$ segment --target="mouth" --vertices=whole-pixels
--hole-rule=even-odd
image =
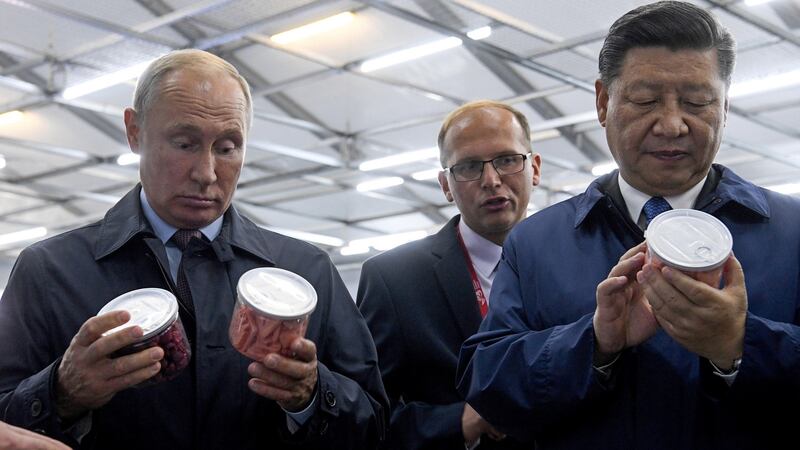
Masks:
[[[502,196],[494,196],[496,197],[491,197],[481,203],[482,207],[487,209],[490,211],[498,211],[503,209],[510,205],[510,199],[506,197]]]
[[[656,151],[651,151],[647,152],[647,154],[657,159],[667,161],[674,161],[683,159],[689,156],[689,153],[683,150],[658,150]]]
[[[212,198],[202,196],[188,195],[183,195],[178,197],[182,202],[186,203],[191,206],[198,207],[205,207],[210,206],[216,203],[216,200]]]

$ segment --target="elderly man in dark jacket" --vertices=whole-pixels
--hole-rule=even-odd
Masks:
[[[139,80],[133,106],[124,113],[130,148],[141,156],[141,185],[134,188],[98,222],[31,246],[21,253],[0,303],[0,414],[8,423],[45,433],[79,448],[118,449],[221,449],[306,448],[363,449],[375,447],[383,435],[385,398],[370,333],[326,254],[308,244],[261,229],[240,214],[230,204],[244,159],[246,135],[253,115],[248,85],[228,62],[196,49],[174,52],[154,62]],[[313,285],[319,297],[305,336],[291,342],[291,357],[272,352],[263,361],[252,362],[232,348],[228,335],[238,278],[247,270],[259,267],[277,267],[299,274]],[[188,301],[179,293],[181,318],[187,329],[193,353],[190,365],[174,380],[129,390],[159,372],[163,349],[155,347],[115,359],[110,356],[143,335],[140,327],[105,333],[129,320],[127,313],[114,312],[93,317],[107,301],[134,289],[154,286],[178,292],[182,283],[189,288]],[[183,229],[196,235],[182,251],[172,237]]]

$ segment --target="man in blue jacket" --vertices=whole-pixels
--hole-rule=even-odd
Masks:
[[[383,434],[385,399],[374,347],[367,328],[328,256],[311,245],[261,229],[236,211],[231,202],[244,161],[247,133],[253,116],[249,86],[230,63],[198,49],[171,52],[150,65],[137,84],[133,107],[125,111],[126,131],[131,150],[140,155],[140,183],[113,207],[101,221],[33,245],[20,254],[0,304],[0,413],[8,423],[44,433],[82,449],[240,449],[289,448],[366,449],[376,447]],[[291,342],[292,357],[271,353],[261,361],[250,361],[233,348],[227,335],[239,277],[251,268],[272,266],[290,270],[311,282],[319,297],[305,336]],[[192,345],[191,363],[175,380],[130,390],[159,372],[164,349],[154,347],[114,359],[110,355],[143,336],[139,326],[104,335],[130,318],[126,312],[115,312],[94,316],[106,302],[126,292],[146,286],[174,290],[180,302],[180,315]]]
[[[634,9],[614,22],[600,52],[600,78],[596,83],[596,107],[619,171],[595,180],[583,194],[548,208],[520,224],[506,241],[503,261],[490,298],[492,307],[478,334],[464,344],[459,362],[459,389],[476,410],[501,431],[517,437],[535,437],[538,448],[578,449],[777,448],[796,439],[796,411],[800,392],[800,201],[757,187],[712,161],[718,151],[728,110],[728,92],[736,49],[731,35],[705,10],[684,2],[660,2]],[[644,259],[642,206],[665,201],[673,208],[694,208],[714,215],[727,225],[733,236],[734,254],[725,263],[721,288],[711,287],[671,268],[656,269]]]

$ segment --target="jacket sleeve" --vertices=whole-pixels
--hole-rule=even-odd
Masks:
[[[574,322],[544,329],[538,326],[535,312],[531,312],[537,301],[535,289],[523,289],[517,264],[515,240],[509,238],[504,249],[504,257],[493,284],[489,312],[478,332],[466,341],[461,350],[457,375],[457,388],[478,413],[500,430],[521,440],[532,441],[537,434],[562,425],[591,406],[595,399],[613,389],[613,383],[605,383],[591,366],[594,343],[591,313]],[[543,293],[543,295],[558,295],[558,293]]]
[[[312,270],[317,276],[310,280],[319,294],[317,308],[322,308],[321,331],[317,340],[318,374],[318,401],[315,413],[305,425],[295,435],[287,436],[287,440],[303,448],[344,450],[348,449],[357,450],[375,448],[384,437],[388,403],[379,372],[376,351],[365,322],[355,305],[338,273],[326,255],[319,258],[319,270]]]
[[[373,260],[363,264],[357,297],[357,302],[371,332],[376,345],[381,373],[391,405],[391,423],[387,438],[388,448],[406,449],[410,450],[459,446],[463,444],[461,419],[464,407],[464,402],[440,405],[418,402],[406,402],[402,399],[405,389],[405,383],[414,382],[414,368],[408,367],[404,350],[405,346],[400,322],[396,313],[391,291],[385,280],[377,263]]]
[[[782,404],[786,407],[796,406],[800,400],[800,329],[796,318],[795,323],[779,322],[748,313],[745,323],[745,335],[742,362],[735,380],[729,390],[724,388],[717,391],[721,400],[731,402],[745,408],[749,405],[757,405],[767,399],[776,406]],[[717,386],[721,385],[718,377],[712,376]]]
[[[53,347],[62,347],[69,343],[53,344],[57,337],[52,335],[54,326],[50,321],[55,317],[45,303],[52,298],[47,291],[47,275],[35,250],[27,249],[18,257],[0,301],[0,356],[0,400],[0,417],[9,424],[36,431],[71,444],[76,444],[63,431],[55,410],[55,378],[60,359]]]

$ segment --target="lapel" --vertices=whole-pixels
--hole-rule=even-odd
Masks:
[[[457,238],[456,229],[460,216],[458,215],[452,219],[435,235],[431,248],[432,255],[438,260],[434,265],[434,271],[441,290],[444,294],[452,314],[464,340],[476,332],[482,320],[465,258]]]

